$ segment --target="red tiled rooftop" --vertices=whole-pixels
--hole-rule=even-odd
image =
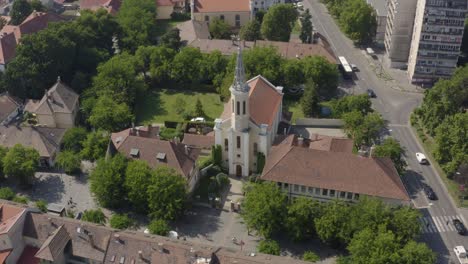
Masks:
[[[24,249],[22,254],[19,259],[17,263],[26,264],[39,264],[41,260],[34,256],[37,253],[38,249],[30,246],[26,246]]]
[[[156,0],[156,5],[159,6],[174,6],[174,3],[170,0]]]
[[[195,12],[203,13],[212,12],[250,12],[249,0],[194,0],[195,8]]]

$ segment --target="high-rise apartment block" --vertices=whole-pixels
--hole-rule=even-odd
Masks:
[[[456,68],[462,40],[464,28],[464,23],[467,11],[467,0],[388,0],[388,7],[387,30],[385,40],[385,44],[387,52],[387,57],[391,67],[401,68],[408,67],[408,74],[409,78],[412,83],[424,85],[425,84],[430,85],[442,78],[447,78],[451,76]]]

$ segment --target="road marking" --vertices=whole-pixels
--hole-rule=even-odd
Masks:
[[[452,232],[456,232],[456,230],[452,222],[453,219],[457,219],[461,216],[459,215],[455,215],[457,216],[432,216],[420,217],[419,220],[421,226],[422,232],[423,233],[433,233]]]

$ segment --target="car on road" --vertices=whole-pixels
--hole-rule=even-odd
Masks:
[[[351,67],[353,72],[358,72],[359,70],[360,69],[356,66],[358,65],[352,64],[350,64]]]
[[[377,97],[375,93],[372,89],[367,89],[367,93],[370,98],[376,98]]]
[[[424,185],[423,188],[424,192],[426,195],[428,199],[433,200],[437,200],[437,197],[435,193],[431,187],[427,185]]]
[[[420,164],[429,164],[429,163],[426,157],[423,153],[417,152],[415,154],[417,159]]]
[[[466,249],[465,250],[464,246],[457,246],[454,248],[454,252],[460,264],[466,264],[468,263],[468,259]]]
[[[205,119],[206,118],[200,117],[197,117],[193,118],[189,121],[194,122],[206,122]]]
[[[461,235],[465,235],[467,230],[466,229],[463,223],[458,219],[453,219],[452,222],[454,226],[457,231],[457,233]]]

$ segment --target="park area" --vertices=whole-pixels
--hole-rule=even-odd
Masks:
[[[223,103],[220,99],[219,95],[215,93],[189,91],[185,90],[179,90],[159,89],[150,91],[138,96],[135,111],[137,120],[137,124],[147,125],[145,124],[163,123],[166,121],[183,121],[187,119],[183,117],[193,116],[197,99],[199,99],[203,107],[204,117],[207,121],[212,121],[220,116],[223,110]]]

